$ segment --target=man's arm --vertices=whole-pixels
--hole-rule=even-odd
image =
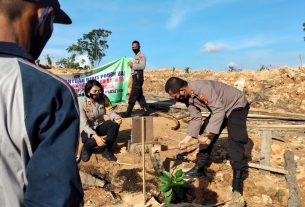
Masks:
[[[208,125],[206,127],[205,132],[209,133],[218,134],[220,133],[220,129],[222,124],[225,117],[225,110],[224,106],[221,101],[214,88],[207,84],[204,89],[204,91],[201,87],[199,90],[199,95],[202,94],[205,96],[208,102],[207,105],[211,110],[211,117],[210,117]]]
[[[187,107],[190,114],[191,119],[188,126],[187,135],[188,135],[192,137],[197,137],[199,135],[200,127],[201,129],[202,119],[201,110],[193,105],[191,104]]]
[[[139,55],[138,55],[137,59],[134,59],[132,67],[133,70],[144,70],[146,66],[146,59],[145,55],[141,54]]]
[[[83,200],[83,192],[78,169],[75,158],[76,149],[79,132],[79,116],[74,101],[70,93],[66,88],[65,92],[56,91],[63,96],[46,100],[45,106],[30,113],[28,119],[34,120],[27,120],[30,125],[29,131],[31,131],[32,136],[33,155],[27,164],[26,171],[28,181],[28,185],[25,190],[24,205],[27,206],[80,206]]]

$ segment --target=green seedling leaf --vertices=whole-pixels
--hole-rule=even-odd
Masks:
[[[180,170],[176,171],[175,175],[176,177],[176,179],[183,176],[183,172],[182,169],[178,169]]]
[[[172,188],[171,190],[170,188],[168,191],[164,193],[164,196],[167,197],[171,196],[171,195],[173,192]]]
[[[163,175],[159,177],[160,181],[163,183],[169,183],[171,180],[166,176]]]
[[[174,183],[175,186],[184,187],[186,186],[186,183],[183,179],[182,181]]]
[[[164,184],[162,185],[161,185],[158,187],[159,191],[164,192],[166,192],[170,189],[171,185],[169,184]]]
[[[171,194],[171,195],[167,197],[165,195],[165,203],[168,204],[172,202],[173,200],[173,194]]]
[[[169,172],[165,171],[163,171],[163,176],[167,177],[170,181],[172,177],[172,176]]]
[[[176,182],[180,182],[183,181],[183,177],[178,177],[177,179],[176,177]]]

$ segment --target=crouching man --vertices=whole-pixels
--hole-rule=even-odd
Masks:
[[[205,176],[205,170],[208,165],[213,146],[224,128],[227,127],[228,133],[228,150],[230,157],[230,161],[233,171],[233,183],[232,181],[233,196],[235,192],[242,194],[243,188],[243,175],[247,167],[247,161],[244,155],[244,146],[248,141],[248,137],[246,125],[247,116],[249,109],[249,104],[245,96],[242,92],[235,88],[220,82],[211,80],[199,80],[188,82],[177,77],[172,77],[167,80],[165,87],[166,92],[177,101],[185,103],[190,114],[191,118],[188,129],[187,135],[179,144],[180,147],[185,144],[193,138],[197,138],[200,143],[199,150],[196,161],[196,166],[186,173],[187,176]],[[210,116],[202,122],[202,118],[201,111],[210,112]]]

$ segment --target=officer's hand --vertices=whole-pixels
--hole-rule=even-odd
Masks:
[[[121,116],[117,115],[116,115],[114,119],[114,122],[118,124],[119,126],[122,122],[122,120]]]
[[[133,62],[131,61],[129,61],[128,64],[128,66],[132,67],[133,66]]]
[[[210,137],[204,136],[198,136],[197,139],[200,144],[205,144],[209,145],[211,142],[211,141]]]
[[[179,142],[178,146],[180,149],[184,149],[186,144],[190,141],[192,137],[188,135],[186,137]]]

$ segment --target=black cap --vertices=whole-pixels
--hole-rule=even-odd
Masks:
[[[60,5],[58,0],[24,0],[26,1],[39,4],[46,6],[50,6],[54,8],[55,14],[55,18],[54,23],[67,24],[71,24],[72,22],[72,21],[68,15],[60,8]]]

